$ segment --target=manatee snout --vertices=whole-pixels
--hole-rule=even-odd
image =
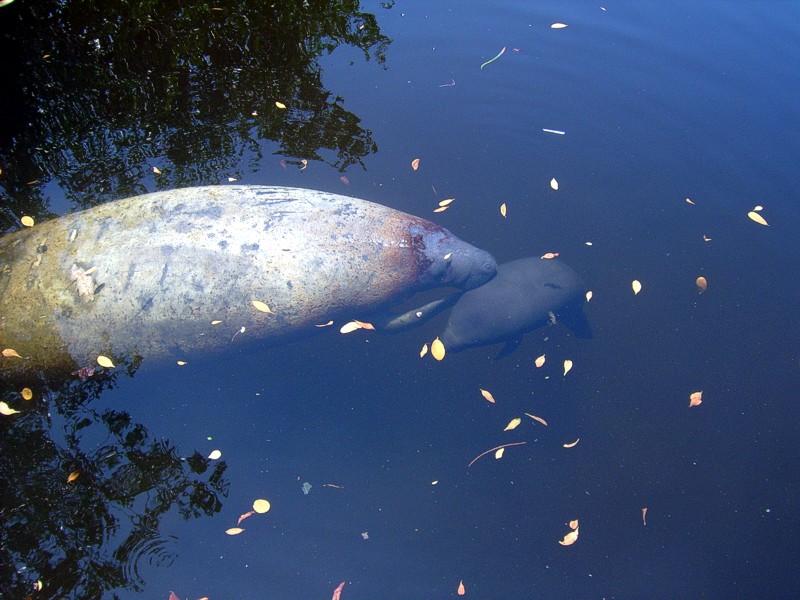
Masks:
[[[456,286],[464,290],[470,290],[481,286],[493,278],[497,271],[497,264],[492,255],[485,251],[474,247],[470,247],[470,251],[455,255],[451,261],[451,267],[460,283]],[[463,274],[459,280],[459,274]]]

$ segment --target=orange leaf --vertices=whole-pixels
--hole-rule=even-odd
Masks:
[[[70,483],[77,479],[80,476],[81,472],[80,470],[77,470],[72,472],[68,475],[67,482],[68,483]]]
[[[525,414],[534,420],[546,426],[548,425],[546,421],[542,418],[535,415],[533,415],[529,413],[523,413]]]
[[[239,516],[237,522],[237,526],[244,520],[255,514],[255,511],[249,511]]]
[[[330,600],[340,600],[342,590],[345,584],[345,582],[341,582],[334,590],[332,595],[332,599]]]
[[[690,398],[690,402],[689,406],[694,407],[700,405],[702,402],[702,391],[691,393]]]
[[[459,583],[457,590],[457,594],[461,596],[465,595],[466,594],[466,590],[462,579]]]
[[[482,395],[487,401],[491,403],[495,403],[496,402],[493,396],[489,391],[482,389],[480,389]]]
[[[412,159],[411,166],[414,171],[417,171],[419,167],[420,163],[420,159],[418,158]]]

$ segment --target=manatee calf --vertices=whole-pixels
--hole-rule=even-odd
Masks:
[[[317,331],[317,325],[343,318],[362,318],[425,289],[448,286],[469,290],[493,278],[497,266],[492,257],[429,221],[367,201],[319,191],[271,186],[209,186],[158,192],[117,201],[66,216],[0,238],[0,347],[15,350],[21,357],[0,357],[0,374],[8,376],[70,372],[94,362],[97,355],[128,356],[134,353],[150,360],[218,349],[249,338],[277,342]],[[255,309],[253,301],[263,302],[271,312]]]
[[[418,326],[452,305],[445,331],[439,336],[448,352],[458,352],[466,348],[505,342],[506,346],[498,356],[506,356],[518,346],[524,334],[550,323],[565,323],[578,338],[592,338],[591,328],[582,310],[586,288],[577,273],[561,261],[530,257],[503,264],[497,268],[497,275],[486,284],[462,294],[456,294],[434,301],[382,324],[382,331],[394,332]]]

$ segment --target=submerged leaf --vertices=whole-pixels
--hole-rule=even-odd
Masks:
[[[24,400],[28,401],[32,399],[33,395],[33,393],[31,389],[27,387],[26,387],[21,390],[21,396],[22,396]]]
[[[252,300],[252,304],[258,311],[266,313],[273,313],[273,312],[266,303],[256,300]]]
[[[707,289],[708,285],[708,283],[705,277],[700,276],[696,280],[696,285],[700,293],[704,293]]]
[[[74,481],[80,476],[81,472],[80,470],[77,470],[70,473],[67,478],[67,483],[70,483]]]
[[[2,356],[5,357],[11,357],[22,358],[17,352],[16,350],[9,348],[7,348],[2,350]]]

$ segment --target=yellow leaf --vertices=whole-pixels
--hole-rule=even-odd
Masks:
[[[26,216],[21,217],[21,222],[23,226],[29,227],[33,227],[34,223],[34,219],[31,217],[26,215]]]
[[[565,377],[567,373],[572,369],[573,365],[573,361],[568,359],[564,361],[564,370],[563,374]]]
[[[437,361],[441,361],[445,356],[446,351],[444,345],[438,337],[431,343],[431,354]]]
[[[768,223],[758,212],[752,211],[748,213],[748,217],[755,222],[768,227]]]
[[[559,541],[559,544],[566,546],[574,544],[578,540],[579,531],[576,529],[566,534],[563,539]]]
[[[708,285],[708,283],[705,277],[700,276],[696,280],[696,285],[700,293],[704,293],[707,289]]]
[[[266,303],[257,300],[253,300],[252,305],[259,311],[266,313],[273,313],[273,312]]]
[[[21,411],[11,408],[5,401],[0,401],[0,414],[8,416],[19,413]]]
[[[315,324],[315,327],[321,328],[323,327],[327,327],[333,325],[334,321],[333,320],[329,320],[327,323],[321,324]]]
[[[569,527],[573,530],[574,530],[578,529],[579,525],[579,521],[578,519],[574,519],[569,522]]]
[[[429,344],[425,343],[419,353],[420,358],[422,358],[427,354],[428,350],[428,345]]]
[[[546,359],[544,354],[535,359],[534,363],[537,368],[541,368],[545,363]]]
[[[690,398],[690,402],[689,407],[694,407],[700,405],[702,402],[702,391],[691,393]]]
[[[585,295],[587,303],[588,302],[589,302],[593,296],[593,292],[590,290],[591,291],[587,291]]]
[[[571,448],[577,445],[580,440],[580,438],[577,438],[574,442],[568,443],[563,444],[563,447],[566,448]]]
[[[226,534],[232,536],[237,535],[243,532],[244,530],[243,528],[235,527],[231,528],[230,528],[225,531]]]
[[[253,510],[257,513],[262,514],[267,512],[270,510],[271,506],[270,502],[264,499],[256,499],[253,504]]]
[[[450,204],[456,199],[454,198],[449,198],[443,200],[438,203],[440,207],[448,206]]]
[[[433,210],[434,213],[440,213],[445,211],[450,207],[448,206],[443,206]]]
[[[529,413],[525,413],[527,417],[528,416],[534,420],[546,426],[548,425],[546,421],[542,418],[535,415]]]
[[[507,208],[506,203],[502,203],[500,207],[500,211],[501,215],[505,218],[507,215]]]
[[[106,356],[100,354],[97,358],[97,362],[100,366],[108,368],[114,368],[114,364],[111,359]]]
[[[563,23],[557,22],[550,25],[551,29],[562,29],[568,27],[568,25]]]
[[[154,174],[161,174],[161,170],[158,167],[154,166],[152,168]]]
[[[283,103],[279,101],[276,101],[275,104],[276,107],[280,109],[286,109],[286,105]]]
[[[482,395],[487,401],[491,403],[495,403],[496,402],[493,396],[489,391],[482,389],[479,388]]]
[[[208,459],[212,460],[216,460],[220,458],[221,458],[222,454],[220,450],[216,449],[209,454]]]
[[[9,348],[7,348],[2,350],[2,356],[5,357],[13,357],[22,358],[17,352],[16,350]]]
[[[340,328],[340,333],[347,334],[362,328],[362,326],[359,322],[354,320],[347,323]]]
[[[558,190],[559,186],[559,185],[556,179],[554,178],[552,178],[550,182],[550,185],[553,190]]]
[[[637,280],[633,280],[631,284],[631,286],[635,295],[639,293],[640,292],[642,288],[642,284]]]
[[[494,455],[497,460],[499,460],[503,456],[505,449],[505,447],[502,447],[497,450],[496,451]]]
[[[223,322],[220,320],[214,320],[210,322],[213,325],[217,325]]]
[[[21,396],[22,396],[24,400],[28,401],[32,399],[33,395],[33,393],[31,389],[27,387],[26,387],[21,390]]]
[[[517,417],[511,420],[504,429],[503,431],[507,431],[512,430],[518,427],[521,422],[521,418]]]
[[[74,481],[80,476],[81,472],[80,470],[77,470],[70,473],[67,478],[67,483],[70,483]]]
[[[177,363],[177,365],[181,366],[185,366],[187,363],[187,362],[182,360],[178,360]]]
[[[420,159],[418,158],[412,159],[411,166],[414,171],[417,171],[419,167],[420,163]]]

